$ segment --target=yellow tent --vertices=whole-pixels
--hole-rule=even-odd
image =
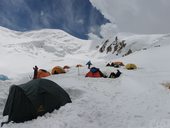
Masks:
[[[128,63],[130,64],[126,64],[125,68],[129,70],[133,70],[138,68],[137,67],[135,64]]]
[[[58,66],[55,66],[52,70],[51,74],[58,74],[65,73],[65,71],[62,67]]]

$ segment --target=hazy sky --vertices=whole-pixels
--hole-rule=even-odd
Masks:
[[[150,34],[155,33],[170,33],[170,0],[90,0],[95,7],[101,11],[104,16],[114,23],[116,23],[119,31],[127,32],[140,33]]]

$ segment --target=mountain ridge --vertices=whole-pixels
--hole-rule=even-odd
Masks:
[[[31,68],[26,66],[31,66],[38,65],[43,68],[51,66],[52,67],[56,65],[75,65],[79,63],[86,63],[89,59],[93,62],[99,63],[103,61],[108,62],[112,60],[119,60],[124,59],[129,57],[124,56],[131,48],[132,52],[129,56],[137,53],[143,51],[147,51],[147,50],[165,46],[169,46],[168,40],[170,40],[170,34],[142,35],[131,34],[123,33],[116,35],[118,38],[119,43],[120,41],[125,40],[126,45],[117,56],[117,50],[113,55],[113,44],[115,37],[108,38],[102,40],[104,41],[108,40],[108,44],[105,47],[105,49],[102,53],[98,50],[103,46],[101,39],[99,43],[93,40],[84,40],[76,38],[65,32],[61,30],[53,29],[45,29],[27,32],[19,32],[11,30],[1,27],[0,30],[0,39],[1,37],[0,44],[1,42],[0,49],[0,56],[2,60],[0,67],[1,71],[8,74],[11,70],[11,68],[7,69],[3,68],[8,64],[9,68],[12,61],[14,66],[19,72],[17,73],[30,72]],[[112,51],[107,54],[106,49],[112,43]],[[25,71],[21,71],[20,68],[26,69]],[[19,67],[18,63],[24,63],[21,65]],[[29,63],[29,65],[24,65],[25,63]],[[23,57],[25,62],[22,62]],[[93,46],[99,46],[97,48]]]
[[[105,18],[91,3],[89,0],[71,0],[73,1],[67,0],[28,0],[30,1],[24,0],[15,0],[15,3],[11,0],[1,0],[0,7],[0,25],[14,30],[23,31],[37,30],[45,28],[56,29],[61,29],[75,36],[83,39],[87,39],[88,35],[87,34],[92,32],[93,33],[97,35],[100,35],[100,26],[106,23],[107,23],[111,22]]]

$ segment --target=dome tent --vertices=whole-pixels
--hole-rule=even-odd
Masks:
[[[3,112],[3,116],[9,115],[8,116],[8,120],[7,122],[13,121],[17,123],[20,122],[22,122],[36,118],[38,116],[40,116],[48,112],[52,112],[55,109],[59,109],[59,108],[67,103],[71,103],[71,100],[69,96],[66,91],[59,86],[59,85],[52,81],[45,79],[36,79],[32,80],[27,83],[19,85],[12,85],[10,89],[8,98]]]
[[[62,68],[65,69],[69,69],[71,68],[67,65],[66,65]]]
[[[85,77],[92,77],[96,78],[101,77],[106,77],[100,70],[99,68],[93,67],[92,67],[88,73],[87,73]]]
[[[128,70],[132,70],[137,69],[137,66],[134,64],[130,63],[128,64],[124,67]]]
[[[112,62],[113,65],[126,66],[122,63],[124,62],[118,61]]]
[[[53,74],[57,74],[66,73],[64,69],[63,68],[59,66],[56,66],[52,69],[51,74],[55,75]]]
[[[39,69],[38,71],[37,78],[39,78],[46,77],[51,75],[50,72],[47,71],[43,69]]]

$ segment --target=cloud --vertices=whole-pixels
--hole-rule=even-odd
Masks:
[[[100,40],[100,39],[97,35],[93,33],[89,33],[88,36],[89,39],[92,40]]]
[[[124,32],[143,33],[149,34],[158,33],[169,33],[170,31],[170,17],[168,13],[170,12],[170,1],[168,0],[127,0],[129,1],[123,0],[90,0],[93,5],[94,6],[99,10],[100,10],[105,17],[109,19],[112,23],[116,23],[119,29],[119,31]]]
[[[106,23],[108,24],[105,24],[101,26],[101,30],[100,35],[103,37],[112,37],[118,32],[117,27],[116,25],[111,23]]]
[[[101,38],[107,38],[112,37],[118,32],[117,27],[115,24],[111,23],[107,23],[102,25],[101,24],[100,30],[100,34]],[[99,40],[100,38],[100,37],[94,34],[94,32],[95,28],[91,28],[91,33],[88,34],[89,39],[95,40]]]

